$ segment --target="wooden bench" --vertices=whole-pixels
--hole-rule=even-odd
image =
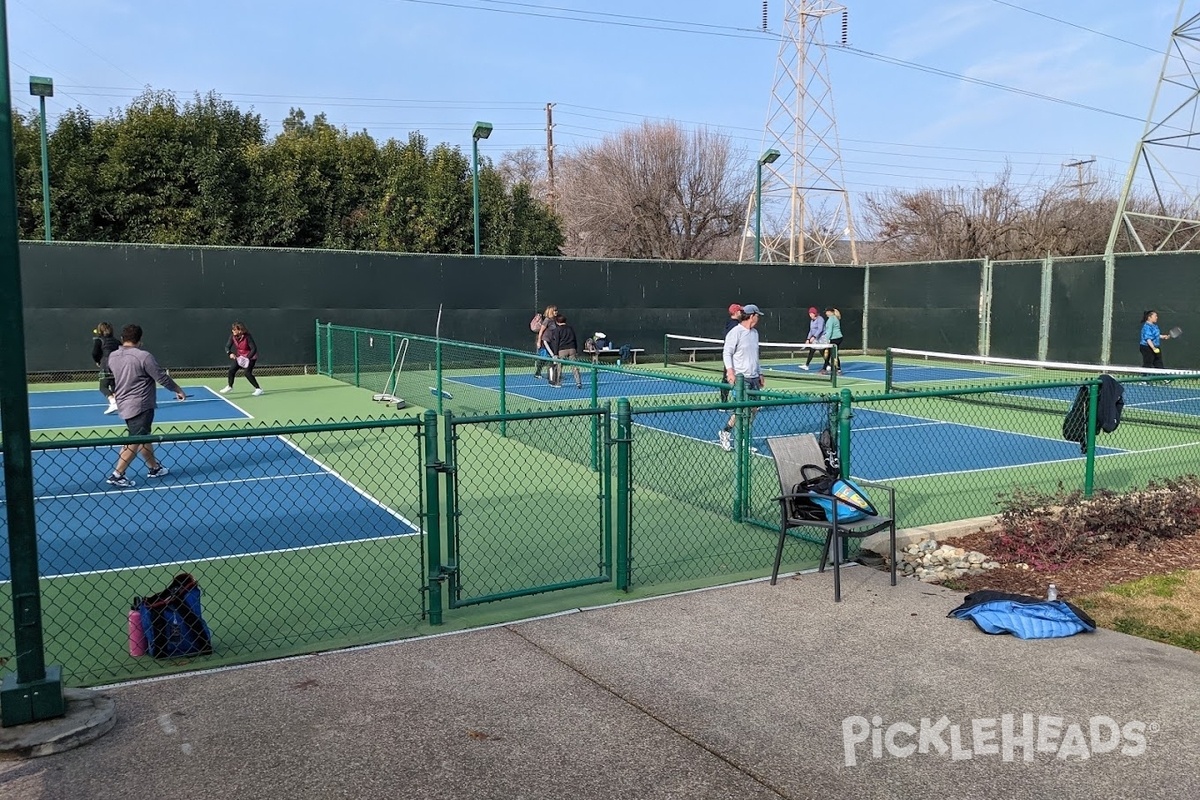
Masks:
[[[593,363],[598,363],[602,357],[611,357],[614,361],[620,358],[620,348],[606,348],[590,352]],[[645,348],[628,348],[631,358],[631,365],[637,365],[637,355],[645,352]]]
[[[679,347],[680,351],[688,354],[688,363],[696,363],[696,356],[698,352],[713,353],[721,353],[724,349],[723,345],[707,345],[705,346],[693,346]]]

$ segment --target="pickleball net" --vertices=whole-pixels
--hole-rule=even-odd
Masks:
[[[815,344],[759,341],[760,368],[765,377],[785,380],[834,382],[833,369],[826,373],[821,372],[828,352],[836,352],[836,346],[831,344]],[[721,376],[724,372],[723,355],[724,339],[672,334],[665,334],[664,339],[664,358],[667,365],[693,369]]]
[[[1107,374],[1123,386],[1124,407],[1121,421],[1200,430],[1200,370],[1159,370],[1136,367],[1018,359],[895,348],[887,350],[885,362],[885,391],[897,393],[922,393],[963,389],[969,393],[944,395],[949,400],[1065,415],[1078,396],[1079,388]]]

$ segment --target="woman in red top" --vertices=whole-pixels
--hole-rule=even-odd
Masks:
[[[252,336],[244,324],[240,322],[234,322],[229,340],[227,341],[226,350],[231,362],[227,377],[227,386],[219,391],[224,395],[232,390],[235,378],[239,369],[243,370],[246,378],[254,388],[253,396],[263,395],[263,391],[252,372],[258,356],[257,346]]]

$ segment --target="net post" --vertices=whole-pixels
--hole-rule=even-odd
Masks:
[[[894,359],[892,348],[888,347],[885,351],[885,385],[884,389],[885,393],[892,393],[893,381]]]
[[[837,344],[830,344],[832,350],[830,364],[831,367],[830,371],[831,383],[832,388],[837,388],[838,385],[837,378],[841,363]]]
[[[1088,412],[1085,444],[1086,448],[1084,484],[1084,496],[1089,497],[1093,496],[1095,476],[1095,459],[1096,425],[1098,418],[1098,408],[1099,380],[1089,382],[1088,393]]]
[[[506,354],[502,351],[498,354],[499,384],[499,392],[498,411],[501,416],[506,414]],[[501,419],[499,427],[501,437],[506,437],[507,433],[507,420]]]
[[[442,625],[442,604],[441,581],[443,574],[443,567],[441,555],[441,539],[439,473],[443,466],[438,457],[437,414],[432,410],[426,410],[423,423],[425,467],[425,542],[427,566],[427,600],[430,625]]]
[[[663,339],[663,364],[664,368],[669,366],[669,338],[667,334],[664,334]]]
[[[631,482],[632,430],[630,404],[628,398],[620,398],[617,402],[617,436],[615,440],[617,454],[616,475],[616,503],[617,526],[615,550],[616,567],[615,571],[617,588],[627,592],[631,587],[629,566],[631,505],[632,486]]]

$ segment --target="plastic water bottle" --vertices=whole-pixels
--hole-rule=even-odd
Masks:
[[[1055,584],[1052,583],[1048,585],[1047,599],[1051,601],[1057,600],[1057,589]]]
[[[147,642],[142,624],[141,616],[138,608],[141,598],[135,596],[128,617],[128,642],[129,654],[134,657],[139,657],[147,654]]]

